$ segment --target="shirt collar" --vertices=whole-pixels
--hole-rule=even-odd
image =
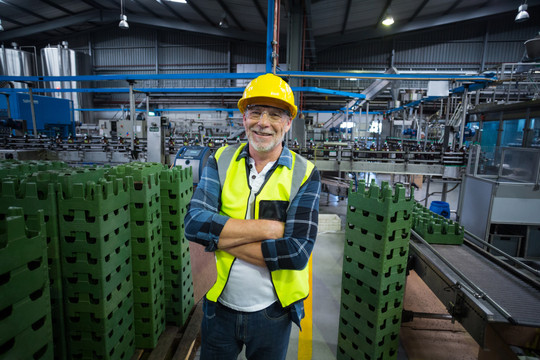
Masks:
[[[290,169],[292,169],[292,155],[290,150],[284,145],[282,152],[279,157],[277,161],[277,165],[280,165],[288,167]],[[249,147],[247,143],[242,149],[237,158],[237,161],[243,158],[249,158]]]

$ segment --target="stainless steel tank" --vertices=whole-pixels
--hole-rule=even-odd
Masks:
[[[43,76],[68,76],[91,75],[91,57],[83,53],[68,48],[67,42],[63,42],[61,45],[51,46],[41,49],[41,57]],[[74,109],[85,108],[92,108],[92,97],[90,93],[76,92],[56,92],[48,95],[52,96],[72,100]],[[64,89],[74,89],[81,88],[81,82],[71,81],[55,81],[44,83],[45,88]],[[76,122],[85,123],[89,123],[90,117],[89,112],[74,111],[74,118]]]
[[[14,49],[6,48],[2,45],[0,48],[0,75],[9,76],[36,76],[35,57],[33,53],[28,52],[18,49],[16,44],[14,44]],[[25,84],[18,82],[13,82],[15,88],[26,88]]]

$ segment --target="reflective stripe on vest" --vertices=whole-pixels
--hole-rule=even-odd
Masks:
[[[245,219],[250,192],[245,158],[237,160],[238,156],[246,144],[239,144],[218,149],[215,155],[222,192],[220,213],[234,218]],[[314,165],[299,155],[291,152],[293,160],[293,170],[289,169],[285,166],[278,166],[267,180],[256,196],[255,211],[253,218],[257,219],[259,215],[259,205],[261,200],[279,200],[291,202],[313,171]],[[307,265],[303,270],[278,270],[271,272],[272,281],[281,305],[285,307],[308,296],[309,292],[309,269]],[[217,271],[217,281],[207,293],[207,298],[212,301],[217,301],[225,286],[235,257],[221,250],[215,251]]]

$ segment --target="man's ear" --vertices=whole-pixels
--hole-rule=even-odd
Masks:
[[[286,124],[285,125],[285,133],[289,130],[292,125],[292,123],[293,119],[290,117],[289,117]]]

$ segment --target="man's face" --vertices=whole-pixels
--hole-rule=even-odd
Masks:
[[[244,114],[244,124],[250,145],[258,152],[269,152],[273,150],[277,147],[280,147],[286,133],[290,128],[292,120],[287,111],[276,107],[260,104],[262,105],[252,105],[248,106]]]

